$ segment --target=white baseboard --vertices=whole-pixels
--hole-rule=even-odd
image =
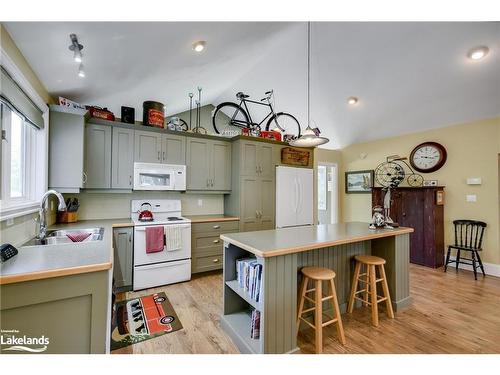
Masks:
[[[499,264],[495,264],[483,262],[484,272],[485,270],[486,275],[494,276],[496,277],[500,277],[500,266]],[[463,264],[459,264],[459,268],[464,270],[473,271],[472,266]],[[447,268],[454,267],[455,267],[455,263],[450,263]],[[450,261],[454,260],[457,258],[454,256],[450,256]],[[478,273],[481,273],[481,269],[479,268],[477,269]],[[445,265],[446,263],[446,255],[445,257]],[[467,257],[470,258],[469,254]]]

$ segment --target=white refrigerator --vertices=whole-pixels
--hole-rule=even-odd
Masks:
[[[309,225],[313,224],[313,169],[278,166],[276,168],[276,228],[280,228]]]

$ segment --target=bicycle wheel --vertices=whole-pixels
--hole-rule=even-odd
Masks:
[[[300,137],[301,133],[300,125],[297,119],[292,115],[288,113],[280,112],[269,119],[266,126],[266,131],[275,131],[279,132],[283,135],[287,134],[296,136],[297,138]]]
[[[236,104],[231,102],[225,102],[218,105],[213,112],[212,115],[213,126],[216,133],[226,135],[233,135],[235,136],[241,134],[241,129],[247,127],[249,123],[249,119],[247,114],[244,109],[240,107]]]

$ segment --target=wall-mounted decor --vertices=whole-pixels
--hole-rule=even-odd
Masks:
[[[283,164],[303,166],[308,166],[309,164],[310,155],[311,151],[307,150],[293,148],[289,147],[286,147],[281,150],[281,161]]]
[[[418,174],[416,174],[408,163],[406,157],[402,157],[398,155],[391,155],[386,157],[386,161],[377,166],[375,170],[375,175],[376,181],[380,186],[394,188],[398,186],[406,180],[407,184],[412,187],[418,187],[422,186],[424,180],[422,176]],[[409,174],[404,170],[408,168]]]
[[[423,186],[428,187],[434,186],[438,186],[438,180],[426,180],[424,181],[423,182]]]
[[[441,144],[434,142],[425,142],[416,146],[413,150],[410,155],[410,162],[413,168],[418,171],[424,173],[428,173],[433,172],[438,170],[445,164],[447,157],[447,153],[445,148]]]
[[[371,193],[371,188],[373,187],[374,175],[374,170],[363,170],[361,171],[353,171],[345,172],[345,193]]]

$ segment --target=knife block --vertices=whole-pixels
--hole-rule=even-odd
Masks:
[[[78,219],[77,212],[72,212],[62,211],[57,213],[57,223],[73,223],[78,221]]]

